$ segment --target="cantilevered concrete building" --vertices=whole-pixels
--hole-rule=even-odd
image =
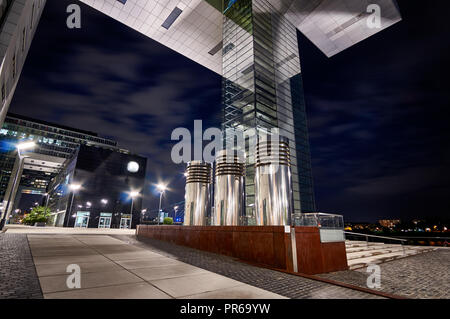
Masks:
[[[295,213],[316,211],[314,197],[307,127],[297,35],[297,29],[311,40],[323,53],[330,57],[401,20],[395,1],[385,0],[224,0],[81,0],[89,5],[223,76],[223,128],[252,129],[268,129],[276,127],[290,140],[294,206]],[[252,216],[254,200],[254,158],[252,149],[248,149],[246,177],[246,216]],[[378,4],[381,25],[374,27],[367,22],[376,13],[369,5]]]
[[[0,88],[1,92],[0,109],[0,127],[2,126],[9,108],[12,99],[27,55],[45,5],[46,0],[0,0]]]
[[[302,212],[311,212],[316,210],[313,190],[310,155],[297,35],[298,30],[308,38],[325,54],[330,57],[401,20],[399,10],[394,0],[201,0],[80,0],[85,3],[215,72],[223,77],[223,128],[234,128],[244,131],[252,129],[261,130],[278,128],[289,141],[291,160],[294,212],[296,216]],[[246,217],[254,216],[254,150],[247,148],[246,193]],[[368,23],[379,13],[380,23]],[[24,0],[16,2],[33,2]]]

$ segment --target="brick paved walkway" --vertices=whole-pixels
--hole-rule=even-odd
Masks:
[[[430,299],[446,299],[450,298],[450,249],[440,249],[433,252],[426,253],[402,259],[392,261],[379,265],[381,269],[381,291],[411,298]],[[344,271],[319,275],[322,277],[363,287],[367,287],[366,284],[368,273],[366,272],[367,268],[363,268],[356,271]]]
[[[25,234],[10,234],[0,233],[0,299],[28,299],[30,298],[39,299],[43,297],[33,261],[31,255],[27,238]]]
[[[363,299],[382,298],[375,295],[333,285],[292,275],[253,266],[240,262],[228,257],[180,246],[165,242],[141,237],[138,241],[135,236],[120,236],[118,235],[113,237],[123,240],[133,245],[151,250],[161,254],[210,271],[251,285],[290,298],[302,299],[306,298],[329,299],[339,298],[340,299]]]

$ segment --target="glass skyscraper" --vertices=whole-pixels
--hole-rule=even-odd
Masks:
[[[224,7],[223,40],[223,129],[233,129],[245,132],[250,130],[263,131],[279,128],[280,134],[288,139],[291,150],[291,161],[294,207],[294,219],[302,212],[315,212],[315,205],[312,179],[310,153],[307,128],[296,27],[292,24],[265,0],[241,0],[230,1]],[[251,225],[254,215],[255,192],[254,177],[255,151],[250,145],[247,137],[246,144],[247,161],[246,174],[246,218]]]

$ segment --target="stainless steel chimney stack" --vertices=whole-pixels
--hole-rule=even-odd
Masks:
[[[255,202],[256,224],[261,226],[264,225],[274,226],[281,225],[290,225],[290,221],[293,208],[293,200],[290,161],[290,150],[288,141],[284,138],[271,140],[261,140],[257,143],[255,158]]]
[[[213,225],[220,226],[235,226],[239,225],[239,221],[244,212],[245,206],[245,192],[244,188],[245,164],[245,160],[243,154],[227,154],[226,149],[218,152],[216,159],[215,182],[215,190],[214,195],[215,201],[215,207],[212,221]]]
[[[184,225],[191,226],[206,226],[206,217],[209,215],[211,206],[211,193],[212,171],[212,164],[199,161],[193,161],[187,164],[186,177],[185,200],[185,208]]]

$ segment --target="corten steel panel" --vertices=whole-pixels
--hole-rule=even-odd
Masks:
[[[144,226],[140,225],[138,231],[138,236],[153,238],[172,242],[176,244],[242,259],[248,261],[263,264],[276,268],[292,270],[292,260],[287,259],[292,255],[285,250],[290,249],[290,235],[284,233],[284,227],[270,226],[264,227],[250,226],[246,227],[228,226],[221,226],[217,227],[211,226]]]
[[[297,252],[297,257],[298,273],[313,274],[323,273],[324,266],[323,268],[322,246],[321,246],[319,229],[315,227],[295,227],[295,232]]]
[[[339,271],[348,269],[347,258],[346,253],[345,242],[335,242],[331,243],[322,243],[323,268],[323,272],[328,272]]]

